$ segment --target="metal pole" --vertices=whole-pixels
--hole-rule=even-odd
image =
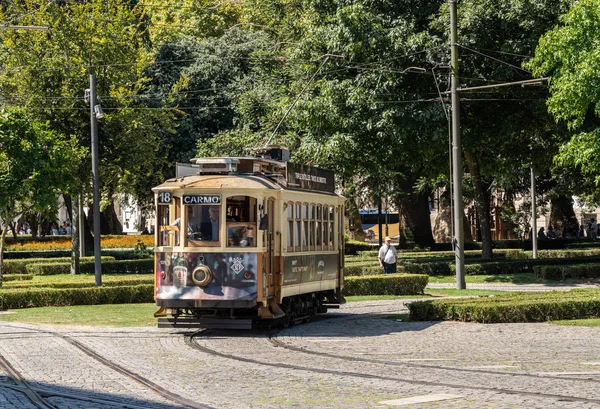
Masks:
[[[96,78],[94,74],[90,74],[90,108],[91,130],[91,143],[92,165],[93,187],[93,222],[94,244],[95,276],[96,286],[102,286],[101,265],[100,230],[100,211],[99,207],[100,197],[99,181],[98,160],[98,138],[97,119],[95,115],[95,107],[97,103],[96,98]]]
[[[537,225],[536,194],[536,188],[535,173],[533,168],[531,168],[531,203],[532,211],[531,209],[532,218],[531,237],[532,245],[533,259],[537,259],[538,257]]]
[[[457,87],[459,80],[457,23],[456,0],[449,0],[450,14],[451,76],[452,74],[451,87],[452,121],[452,152],[453,174],[454,217],[455,235],[454,239],[455,253],[456,277],[456,289],[465,289],[466,285],[464,273],[464,233],[463,221],[464,215],[462,195],[462,171],[461,156],[460,123],[460,108]]]
[[[78,195],[78,210],[77,208],[78,216],[78,223],[79,245],[79,253],[80,257],[85,257],[85,236],[84,232],[85,232],[84,222],[83,201],[83,197],[80,192]]]

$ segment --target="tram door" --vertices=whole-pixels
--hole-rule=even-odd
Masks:
[[[265,277],[263,277],[265,285],[265,292],[268,298],[275,296],[275,272],[278,268],[278,264],[276,260],[275,250],[276,251],[274,228],[275,200],[274,198],[268,198],[265,204],[266,212],[266,216],[268,219],[268,227],[266,233],[267,254],[266,261]]]

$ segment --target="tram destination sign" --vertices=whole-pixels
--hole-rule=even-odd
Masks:
[[[221,196],[217,194],[211,195],[183,195],[183,203],[187,205],[217,205],[221,203]]]
[[[331,171],[305,165],[299,165],[291,163],[287,163],[287,187],[290,188],[331,193],[335,193],[334,180],[334,173]]]

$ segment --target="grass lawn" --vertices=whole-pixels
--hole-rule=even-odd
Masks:
[[[461,290],[450,288],[433,288],[431,289],[425,289],[426,294],[434,297],[453,296],[485,296],[490,295],[505,294],[510,293],[506,291],[494,290],[487,290],[469,289]]]
[[[423,298],[431,297],[428,293],[423,295],[405,295],[401,296],[385,295],[377,295],[355,296],[345,296],[346,301],[351,302],[369,301],[380,300],[408,299]]]
[[[534,273],[521,273],[519,274],[508,274],[486,275],[466,275],[465,278],[466,283],[502,283],[525,284],[540,284],[545,283],[548,281],[536,277]],[[455,276],[429,276],[429,283],[455,283]]]
[[[589,319],[568,320],[552,321],[551,320],[550,324],[562,325],[571,326],[579,326],[596,327],[600,327],[600,318],[591,318]]]
[[[157,320],[152,314],[160,308],[153,304],[115,304],[111,305],[98,305],[76,306],[31,308],[25,309],[12,310],[7,313],[0,314],[0,321],[21,322],[36,324],[63,325],[107,327],[120,327],[153,326],[157,325]]]

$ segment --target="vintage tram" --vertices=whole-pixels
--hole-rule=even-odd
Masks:
[[[289,150],[273,146],[256,151],[253,157],[195,158],[190,165],[177,164],[177,176],[154,188],[156,207],[155,250],[155,297],[158,307],[159,327],[251,328],[258,323],[287,326],[291,323],[311,319],[315,314],[326,312],[328,307],[336,307],[345,302],[342,294],[343,282],[343,230],[344,198],[334,192],[334,176],[331,171],[289,163]]]

